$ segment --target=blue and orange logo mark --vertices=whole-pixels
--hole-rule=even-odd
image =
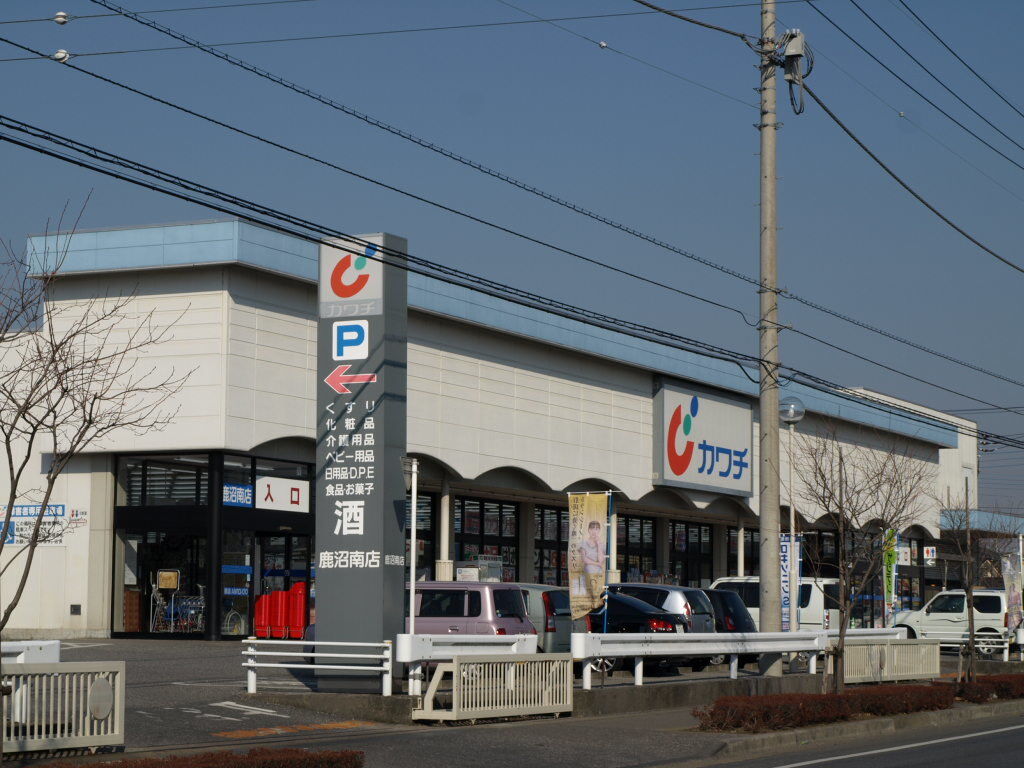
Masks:
[[[699,401],[697,396],[693,396],[690,401],[689,412],[684,415],[682,405],[677,406],[671,417],[667,438],[667,454],[669,466],[673,474],[677,476],[683,475],[689,467],[694,454],[695,444],[693,440],[688,440],[682,452],[678,452],[676,448],[679,429],[682,428],[684,436],[689,436],[693,426],[693,420],[697,417],[699,408]]]
[[[376,254],[377,246],[373,244],[367,244],[364,255],[355,257],[351,254],[347,254],[337,262],[331,274],[330,283],[332,291],[341,298],[352,298],[365,288],[370,279],[370,275],[366,273],[359,274],[350,282],[346,282],[345,273],[352,269],[360,273],[367,265],[368,257],[371,258]]]

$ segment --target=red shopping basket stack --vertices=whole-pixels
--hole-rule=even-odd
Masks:
[[[291,639],[302,639],[305,631],[308,612],[308,599],[306,585],[303,581],[293,585],[288,593],[287,612],[288,632]]]
[[[265,594],[257,597],[255,605],[255,636],[258,638],[270,638],[270,618],[269,614],[270,602],[270,594]]]

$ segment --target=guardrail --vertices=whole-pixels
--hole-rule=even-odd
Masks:
[[[730,678],[738,677],[738,660],[741,655],[768,653],[810,653],[809,665],[812,674],[816,672],[817,654],[828,648],[828,638],[824,631],[802,631],[770,633],[616,633],[609,634],[591,633],[572,633],[571,648],[573,658],[583,662],[582,683],[583,690],[591,690],[592,664],[598,659],[619,658],[634,658],[634,685],[643,685],[644,657],[683,657],[725,655],[730,656]]]
[[[413,710],[412,719],[443,720],[465,720],[572,712],[573,681],[572,658],[570,654],[537,654],[531,657],[519,654],[505,655],[475,655],[456,656],[449,662],[439,663],[429,685],[421,707]],[[445,709],[438,705],[439,686],[447,675],[451,677],[450,708]]]
[[[989,655],[1002,650],[1002,661],[1009,661],[1009,651],[1013,641],[1008,633],[984,632],[976,632],[974,636],[976,649],[984,655]],[[958,631],[930,631],[921,635],[922,639],[934,639],[939,641],[941,647],[953,647],[960,648],[963,654],[963,647],[969,644],[969,636],[966,632]]]
[[[125,662],[113,662],[80,662],[20,663],[0,665],[0,681],[11,689],[10,695],[0,697],[0,732],[5,752],[26,752],[124,745],[125,677]]]
[[[413,696],[422,696],[423,664],[438,661],[452,661],[457,656],[499,654],[524,655],[537,654],[538,635],[441,635],[399,634],[395,640],[395,661],[409,664],[408,685],[408,695]]]
[[[381,686],[384,697],[392,694],[392,642],[388,640],[380,643],[258,639],[254,637],[248,637],[241,653],[246,659],[243,664],[247,671],[247,693],[257,693],[257,668],[338,670],[381,674]],[[319,648],[336,647],[371,649],[377,652],[350,653],[322,652]],[[357,664],[309,663],[321,658],[332,660],[378,662],[375,666],[367,663]],[[258,662],[256,658],[269,657],[301,658],[303,662]],[[271,646],[284,646],[293,650],[258,650]]]

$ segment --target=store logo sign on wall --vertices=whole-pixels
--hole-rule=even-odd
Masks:
[[[327,318],[359,317],[381,314],[383,310],[383,266],[379,246],[371,243],[357,246],[351,250],[346,249],[352,244],[338,241],[344,247],[338,248],[322,245],[320,251],[320,316]]]
[[[748,496],[752,495],[752,409],[748,403],[719,395],[666,386],[655,396],[655,426],[654,467],[655,483]]]
[[[222,489],[222,502],[224,506],[241,507],[252,507],[253,503],[254,493],[253,486],[248,484],[242,484],[224,483]]]

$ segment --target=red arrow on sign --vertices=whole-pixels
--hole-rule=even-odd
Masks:
[[[347,394],[352,392],[345,384],[356,384],[375,383],[377,380],[377,374],[345,374],[351,367],[351,365],[339,365],[323,380],[335,391],[339,394]]]

